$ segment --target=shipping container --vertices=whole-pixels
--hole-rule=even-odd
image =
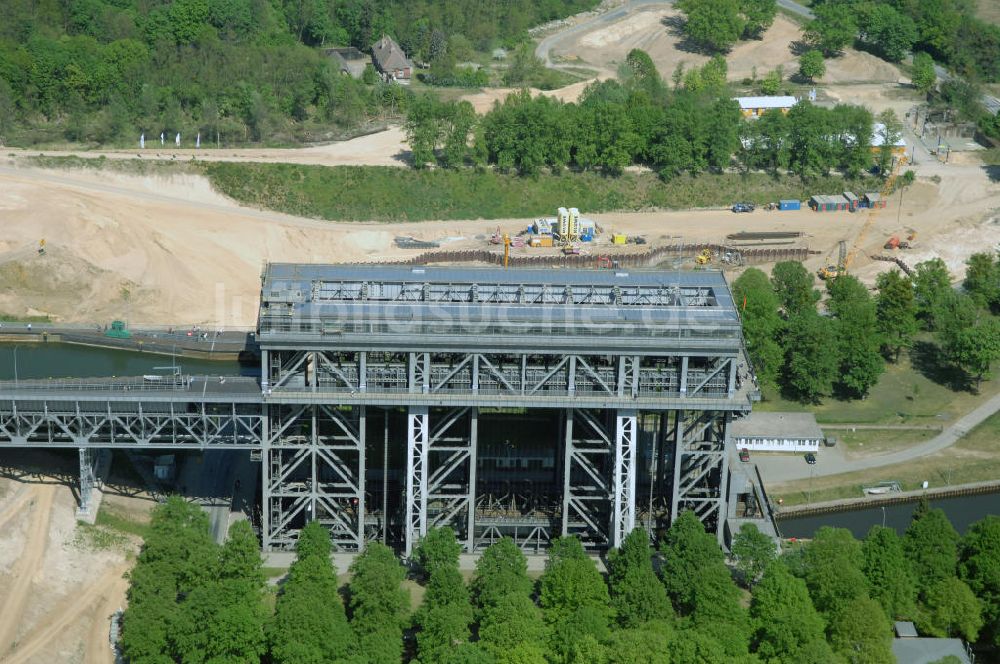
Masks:
[[[843,192],[843,197],[847,202],[846,208],[852,212],[857,210],[860,206],[860,200],[857,195],[849,191]]]
[[[801,210],[801,202],[798,200],[780,200],[779,203],[779,210]]]
[[[617,233],[612,235],[612,243],[616,245],[622,245],[626,244],[627,240],[627,236],[624,234],[619,234]]]

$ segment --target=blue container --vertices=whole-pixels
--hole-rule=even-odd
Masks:
[[[581,237],[580,238],[582,242],[590,242],[593,240],[593,236],[589,234],[581,235]]]
[[[779,210],[801,210],[801,201],[797,200],[780,200],[779,203]]]

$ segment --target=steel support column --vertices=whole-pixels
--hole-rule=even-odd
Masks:
[[[675,461],[671,517],[671,522],[684,510],[691,510],[721,538],[726,511],[728,484],[726,450],[727,413],[711,411],[679,411],[677,417]]]
[[[86,447],[82,447],[78,449],[79,455],[79,469],[80,485],[79,512],[82,514],[89,514],[91,507],[91,499],[93,490],[96,484],[96,480],[94,470],[94,466],[96,457],[92,448]]]
[[[404,554],[409,557],[419,539],[427,533],[427,503],[429,440],[429,415],[427,406],[411,406],[407,415],[407,461],[404,530]]]
[[[615,452],[613,484],[614,492],[610,527],[611,537],[611,546],[616,548],[621,546],[625,538],[635,526],[636,506],[636,480],[638,445],[637,414],[635,410],[619,410],[616,414],[615,441]]]

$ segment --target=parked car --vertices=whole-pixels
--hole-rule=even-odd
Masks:
[[[734,204],[731,209],[735,213],[746,213],[753,212],[756,206],[752,203],[743,202]]]
[[[805,455],[805,459],[807,463],[807,464],[812,465],[816,464],[817,460],[815,454],[813,453],[806,453]]]
[[[749,452],[747,448],[742,448],[739,452],[739,458],[741,462],[749,462],[750,458]]]

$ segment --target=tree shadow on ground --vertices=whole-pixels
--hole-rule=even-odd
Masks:
[[[813,47],[803,40],[796,40],[789,43],[789,50],[794,56],[799,57],[805,53],[813,49]]]
[[[954,391],[971,391],[974,387],[965,373],[944,361],[940,347],[933,343],[925,341],[916,341],[909,353],[911,364],[916,371],[929,380],[935,383],[949,388]]]
[[[991,182],[1000,182],[1000,165],[987,165],[983,167],[983,168]]]
[[[717,54],[717,51],[693,40],[684,33],[684,27],[686,22],[683,16],[674,15],[664,17],[661,22],[667,29],[668,34],[676,38],[677,42],[675,46],[677,50],[689,53],[702,55],[710,57]]]

